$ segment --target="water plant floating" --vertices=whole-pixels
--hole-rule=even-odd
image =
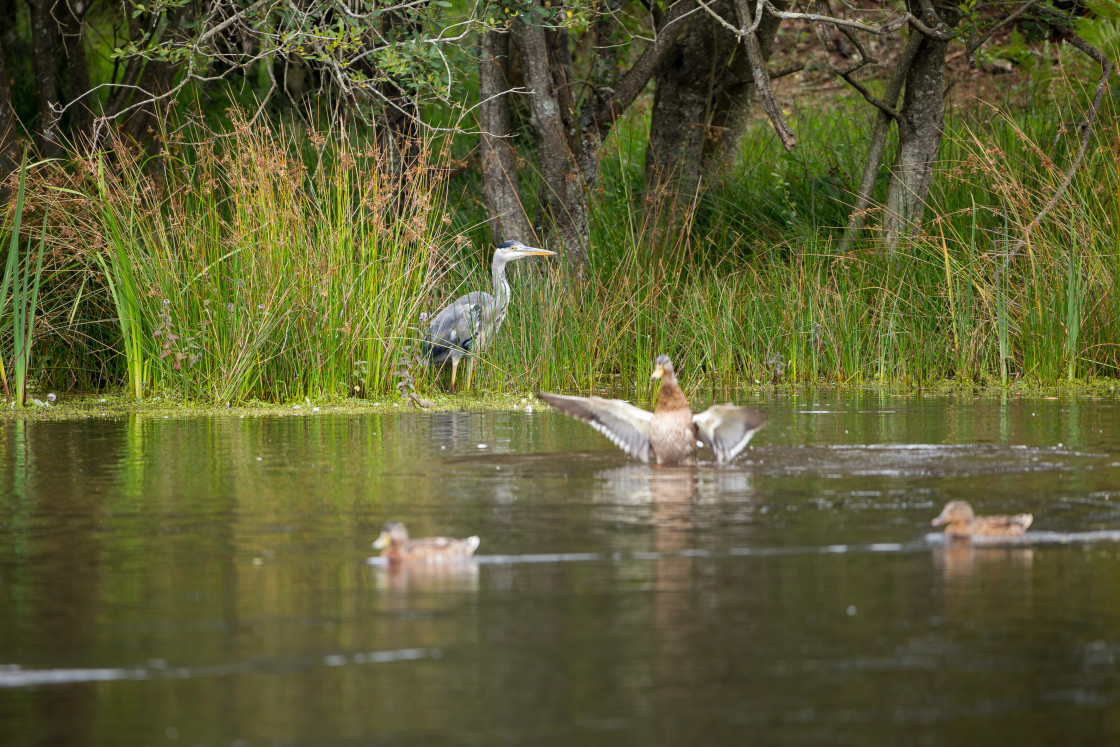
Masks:
[[[648,463],[652,454],[660,466],[691,466],[696,464],[698,442],[711,448],[715,453],[717,464],[725,464],[733,460],[747,445],[753,436],[765,423],[763,416],[753,409],[730,404],[716,405],[702,412],[693,414],[677,381],[672,363],[668,356],[662,355],[656,359],[651,379],[660,379],[662,383],[654,412],[649,412],[621,400],[596,397],[577,397],[538,392],[536,396],[565,414],[587,423],[603,434],[628,454]]]
[[[405,561],[435,563],[468,560],[480,545],[480,538],[476,536],[459,539],[436,537],[410,539],[406,527],[400,521],[388,521],[383,526],[381,533],[372,545],[374,549],[381,550],[381,556],[392,562],[397,561]]]
[[[494,295],[481,291],[472,292],[458,298],[438,313],[432,321],[425,335],[423,346],[433,365],[441,366],[450,359],[452,366],[450,390],[454,393],[457,368],[463,356],[470,356],[466,388],[470,389],[474,365],[474,356],[481,352],[498,331],[505,319],[510,299],[510,287],[505,277],[505,268],[508,262],[530,256],[550,256],[556,252],[527,246],[517,240],[503,242],[495,250],[492,262],[492,276]]]
[[[946,525],[945,534],[955,538],[988,537],[1001,538],[1022,536],[1033,521],[1033,515],[1029,513],[1010,515],[976,516],[968,501],[957,500],[947,503],[940,515],[931,521],[932,526]]]

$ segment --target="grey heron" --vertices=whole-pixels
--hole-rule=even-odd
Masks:
[[[538,392],[536,396],[565,414],[587,423],[606,436],[626,453],[648,463],[652,455],[662,466],[691,466],[697,464],[697,441],[713,449],[718,464],[725,464],[733,460],[746,446],[754,435],[766,423],[761,414],[750,408],[726,404],[713,406],[702,412],[693,414],[676,378],[672,362],[667,356],[661,354],[656,360],[651,379],[660,379],[662,383],[654,412],[645,411],[622,400],[596,397],[577,397]]]
[[[458,298],[436,315],[428,327],[423,344],[424,352],[434,365],[440,366],[450,360],[452,365],[451,391],[454,392],[457,368],[463,356],[470,356],[467,384],[469,390],[473,373],[474,357],[486,347],[504,322],[510,299],[510,287],[505,276],[505,268],[509,262],[528,256],[551,256],[556,252],[528,246],[516,240],[504,242],[496,247],[492,262],[492,275],[494,295],[481,291],[472,292]]]

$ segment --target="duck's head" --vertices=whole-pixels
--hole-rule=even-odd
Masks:
[[[951,523],[960,522],[968,522],[976,517],[971,506],[967,501],[957,500],[946,504],[940,515],[931,521],[931,526],[940,526]]]
[[[381,532],[379,536],[374,542],[372,546],[375,550],[380,550],[384,549],[390,545],[398,545],[408,541],[408,533],[404,525],[398,521],[389,521],[384,524]]]
[[[650,378],[653,379],[674,378],[674,370],[672,362],[667,355],[660,355],[655,361],[654,369]]]

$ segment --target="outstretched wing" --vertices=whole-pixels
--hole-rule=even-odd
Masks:
[[[761,414],[750,408],[726,404],[713,406],[702,412],[693,415],[693,422],[696,427],[697,435],[701,442],[713,449],[718,464],[725,464],[734,459],[747,445],[755,433],[764,426],[765,420]]]
[[[621,400],[596,397],[577,397],[537,392],[537,397],[562,412],[586,423],[609,438],[614,444],[630,455],[648,463],[650,451],[650,429],[651,413]]]
[[[429,326],[424,339],[424,352],[437,364],[441,364],[454,353],[462,354],[472,351],[475,338],[480,333],[485,305],[493,300],[489,293],[478,291],[464,295],[454,301],[435,316]]]

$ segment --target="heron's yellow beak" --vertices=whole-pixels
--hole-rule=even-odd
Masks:
[[[378,538],[372,544],[373,549],[381,550],[387,547],[391,541],[389,536],[386,532],[382,531]]]
[[[555,255],[556,252],[539,248],[526,247],[519,249],[519,253],[523,255],[530,256],[538,255],[541,256],[548,256]]]
[[[656,364],[656,365],[649,379],[661,379],[664,374],[664,367],[660,364]]]

